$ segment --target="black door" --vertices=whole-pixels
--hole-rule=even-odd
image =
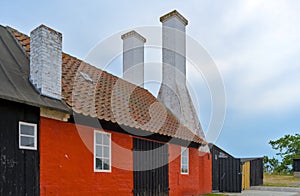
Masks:
[[[134,189],[133,191],[135,196],[165,196],[169,195],[168,169],[168,145],[146,140],[134,138],[133,142],[134,175]]]
[[[250,186],[258,186],[263,185],[263,158],[257,158],[259,159],[251,160],[250,163]]]
[[[219,181],[220,189],[218,189],[222,192],[241,192],[242,188],[242,182],[241,184],[242,179],[240,161],[240,159],[238,159],[229,157],[227,158],[219,158],[219,173],[220,183]]]

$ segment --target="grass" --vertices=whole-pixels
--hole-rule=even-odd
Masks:
[[[268,174],[264,174],[264,186],[272,186],[289,187],[300,187],[300,178],[297,178],[291,175],[280,175]]]

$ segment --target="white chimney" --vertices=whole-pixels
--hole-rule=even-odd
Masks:
[[[173,87],[176,82],[185,84],[186,78],[186,41],[185,28],[188,22],[181,14],[175,10],[161,17],[160,20],[162,23],[162,41],[163,69],[163,75],[162,79],[164,84]]]
[[[146,41],[146,39],[135,31],[130,31],[130,32],[123,34],[121,37],[123,41],[123,78],[128,81],[138,86],[143,87],[144,85],[144,44]]]
[[[162,83],[159,92],[158,96],[158,100],[166,106],[180,121],[183,124],[196,134],[202,138],[205,137],[199,120],[191,98],[188,90],[186,86],[186,39],[185,28],[188,22],[181,14],[175,10],[161,17],[160,20],[162,23],[162,58],[163,62]]]
[[[61,95],[62,61],[62,34],[44,25],[41,25],[31,32],[30,37],[30,80],[32,83],[41,94],[48,97],[60,100],[61,99]]]

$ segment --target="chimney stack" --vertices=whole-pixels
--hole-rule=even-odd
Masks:
[[[162,51],[163,69],[162,80],[164,84],[170,87],[174,87],[175,83],[182,84],[186,84],[186,37],[185,32],[186,32],[185,28],[188,23],[187,19],[186,19],[178,12],[175,10],[161,17],[160,20],[162,23]]]
[[[30,80],[37,90],[43,95],[52,98],[56,99],[61,100],[61,89],[62,67],[62,34],[44,25],[41,25],[31,32],[30,45]]]
[[[186,37],[185,28],[188,22],[180,13],[175,10],[161,17],[160,20],[162,23],[162,59],[163,61],[162,82],[157,99],[166,106],[176,117],[179,121],[200,137],[203,138],[205,137],[199,120],[191,98],[188,90],[186,86]]]
[[[130,31],[130,32],[123,34],[121,37],[123,41],[123,78],[128,81],[138,86],[143,87],[144,87],[144,44],[146,41],[146,39],[135,31]]]

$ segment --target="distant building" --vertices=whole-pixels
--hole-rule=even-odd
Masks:
[[[250,186],[256,186],[263,185],[263,157],[253,158],[236,158],[231,155],[217,146],[212,144],[208,144],[211,150],[212,158],[212,191],[217,192],[240,192],[250,188]]]
[[[296,177],[300,177],[300,158],[294,158],[293,161],[293,168],[294,176]]]

